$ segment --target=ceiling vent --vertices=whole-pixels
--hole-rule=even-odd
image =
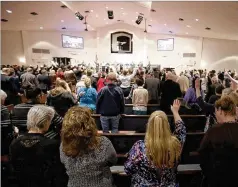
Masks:
[[[190,57],[195,58],[196,57],[196,53],[183,53],[183,57],[186,58]]]
[[[184,19],[183,18],[179,18],[179,21],[184,21]]]
[[[156,10],[154,9],[149,10],[152,12],[156,12]]]
[[[207,30],[211,30],[212,29],[208,27],[204,28]]]

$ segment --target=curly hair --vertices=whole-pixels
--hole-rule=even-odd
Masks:
[[[223,96],[223,97],[216,101],[215,103],[215,107],[216,109],[220,109],[227,115],[235,116],[236,114],[236,105],[233,99],[229,96]]]
[[[82,107],[76,106],[71,108],[70,108],[64,117],[62,129],[61,134],[61,136],[63,151],[67,156],[75,158],[76,156],[85,154],[86,153],[91,150],[97,149],[99,145],[99,137],[97,132],[97,128],[94,120],[91,116],[91,113],[89,109]]]

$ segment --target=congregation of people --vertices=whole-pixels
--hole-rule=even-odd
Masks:
[[[44,65],[40,67],[2,65],[1,72],[1,90],[0,94],[1,100],[2,156],[7,156],[18,186],[23,187],[110,187],[115,186],[110,168],[117,163],[117,154],[110,140],[106,137],[99,134],[93,115],[99,114],[103,133],[119,133],[120,119],[125,113],[125,104],[132,104],[134,115],[148,115],[148,106],[152,104],[158,105],[158,109],[151,114],[145,127],[145,138],[136,142],[127,154],[127,158],[124,167],[125,173],[131,177],[131,186],[138,187],[178,187],[176,176],[176,171],[185,141],[187,130],[180,114],[205,115],[207,119],[204,128],[205,135],[198,149],[201,169],[209,187],[238,187],[238,172],[238,75],[235,70],[229,71],[185,70],[179,74],[172,69],[145,68],[141,67],[117,70],[112,66],[97,71],[80,65],[76,66],[67,65],[53,66]],[[168,117],[171,113],[174,119],[175,129],[171,130]],[[53,140],[44,135],[52,131],[58,135]],[[14,106],[10,114],[9,106]],[[19,125],[22,121],[26,121],[24,125]]]

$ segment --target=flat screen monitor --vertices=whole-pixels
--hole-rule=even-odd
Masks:
[[[62,35],[62,47],[65,48],[83,49],[84,47],[84,41],[82,37],[72,36],[66,35]]]
[[[173,38],[169,38],[167,39],[158,39],[157,44],[157,50],[160,51],[173,51],[174,49],[174,40]]]

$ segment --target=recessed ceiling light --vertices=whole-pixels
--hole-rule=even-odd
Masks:
[[[94,28],[91,29],[94,30]]]
[[[149,20],[152,21],[154,20]]]
[[[166,22],[164,25],[165,26],[167,26]]]
[[[135,13],[138,14],[138,12]]]
[[[106,18],[103,19],[106,20]]]
[[[107,9],[108,9],[108,7],[104,7]]]
[[[108,24],[108,22],[105,23]]]
[[[39,14],[35,12],[31,12],[30,14],[35,16]]]
[[[40,29],[42,30],[43,28],[41,25]]]
[[[64,20],[61,20],[61,22],[64,22]]]
[[[195,21],[199,21],[199,19],[195,19]]]
[[[132,20],[133,23],[135,20]]]
[[[191,28],[191,26],[189,25],[186,26],[189,28]]]
[[[99,15],[96,15],[96,19],[98,16]]]
[[[61,8],[67,8],[67,6],[65,5],[61,5]]]
[[[93,12],[93,10],[90,10],[90,12]]]
[[[122,14],[124,15],[127,14],[123,12]]]
[[[188,35],[188,32],[185,33]]]
[[[12,11],[10,10],[6,10],[7,13],[12,13]]]
[[[6,19],[1,19],[1,22],[8,22],[8,20]]]
[[[121,8],[122,10],[124,9],[122,8]]]

